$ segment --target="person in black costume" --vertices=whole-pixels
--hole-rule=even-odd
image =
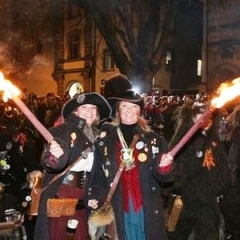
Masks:
[[[228,120],[231,130],[228,135],[228,138],[230,142],[230,149],[228,153],[228,165],[230,173],[231,185],[228,190],[227,194],[222,198],[221,208],[225,219],[226,233],[229,240],[236,240],[240,239],[240,143],[240,106],[237,105],[231,114],[229,115]]]
[[[168,233],[170,240],[187,240],[190,235],[194,234],[197,240],[219,240],[219,229],[222,222],[222,216],[218,201],[219,197],[225,194],[229,184],[228,170],[227,165],[225,148],[221,144],[218,137],[217,132],[218,123],[214,123],[218,119],[214,113],[210,118],[205,121],[201,127],[182,148],[175,157],[176,166],[175,171],[175,180],[170,190],[171,195],[179,195],[183,202],[183,207],[178,220],[175,230]],[[202,114],[203,109],[193,106],[192,102],[188,102],[178,109],[177,118],[177,127],[174,135],[169,144],[170,149],[175,146]]]

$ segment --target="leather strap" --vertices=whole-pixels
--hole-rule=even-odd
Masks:
[[[81,156],[73,163],[67,167],[64,171],[56,175],[48,184],[48,185],[43,188],[42,188],[41,192],[45,191],[50,185],[64,175],[74,166],[83,158],[86,158],[88,153],[92,150],[89,148],[86,149],[86,150],[82,152]]]
[[[106,200],[104,204],[109,204],[111,201],[113,195],[116,189],[117,185],[119,181],[123,171],[124,171],[125,166],[125,162],[121,162],[121,163],[118,168],[117,172],[111,185],[111,187],[107,196]],[[135,145],[139,139],[140,138],[139,134],[135,134],[132,142],[129,148],[132,149],[133,149]]]

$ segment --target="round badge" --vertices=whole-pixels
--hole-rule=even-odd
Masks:
[[[143,148],[144,147],[144,143],[141,141],[140,141],[136,144],[136,148],[139,150]]]
[[[74,175],[73,174],[69,174],[67,177],[68,181],[72,181],[74,179]]]
[[[141,162],[145,162],[147,159],[147,155],[144,153],[140,153],[138,156],[138,160]]]
[[[22,207],[25,208],[27,207],[28,203],[25,201],[22,202]]]
[[[25,199],[28,203],[29,202],[32,200],[31,195],[30,197],[29,195],[25,197]]]
[[[203,156],[203,152],[201,151],[197,151],[196,155],[199,159],[200,158]]]

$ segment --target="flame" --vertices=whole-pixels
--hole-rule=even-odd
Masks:
[[[21,93],[21,91],[14,85],[13,85],[11,81],[5,79],[3,74],[4,73],[0,72],[0,91],[3,91],[3,100],[6,102],[8,99],[12,99],[14,95],[15,96],[19,96]]]
[[[239,95],[240,95],[240,77],[235,79],[230,83],[229,84],[225,83],[222,83],[219,87],[217,91],[217,92],[219,95],[219,96],[213,99],[212,98],[211,105],[217,108],[221,108],[225,103],[233,99]]]

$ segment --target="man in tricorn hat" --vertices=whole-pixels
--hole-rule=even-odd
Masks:
[[[50,181],[58,174],[62,172],[69,166],[71,166],[70,170],[65,174],[48,186],[46,190],[42,193],[40,201],[39,213],[35,229],[34,240],[46,240],[67,239],[67,225],[70,216],[52,217],[47,217],[47,200],[56,197],[65,199],[70,198],[79,200],[74,215],[70,217],[76,219],[79,223],[76,229],[74,239],[83,240],[88,239],[87,214],[86,209],[83,208],[84,189],[87,176],[92,169],[93,159],[93,143],[98,135],[97,126],[100,120],[107,118],[111,115],[111,109],[104,97],[97,93],[93,92],[89,93],[82,93],[77,95],[66,103],[62,110],[62,115],[64,119],[64,123],[50,129],[51,133],[55,139],[49,144],[45,145],[41,162],[45,172],[43,180],[43,187],[47,186]],[[71,165],[88,149],[90,149],[84,159],[83,158],[74,165]]]

